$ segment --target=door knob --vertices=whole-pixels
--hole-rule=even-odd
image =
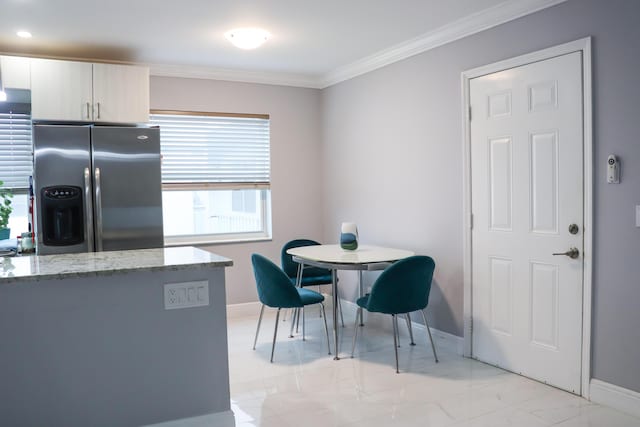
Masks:
[[[567,251],[563,253],[553,253],[552,255],[556,256],[561,255],[567,256],[573,259],[575,259],[579,257],[579,253],[580,254],[578,249],[574,247],[572,247]]]

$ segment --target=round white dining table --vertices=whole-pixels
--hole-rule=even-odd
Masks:
[[[288,249],[287,253],[291,255],[293,260],[303,265],[307,265],[329,269],[332,273],[333,328],[334,338],[335,360],[339,360],[337,317],[338,294],[337,289],[337,270],[359,270],[359,293],[361,297],[363,292],[362,281],[362,271],[381,270],[385,268],[395,261],[415,255],[412,251],[407,250],[364,245],[359,246],[356,250],[346,250],[335,244],[329,245],[319,245],[305,246]]]

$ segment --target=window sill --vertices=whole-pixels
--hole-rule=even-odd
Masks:
[[[191,246],[211,246],[221,244],[239,244],[257,242],[263,242],[272,241],[272,237],[268,236],[269,237],[254,237],[240,238],[226,239],[204,240],[190,240],[186,239],[182,240],[175,240],[167,242],[165,239],[164,247]]]

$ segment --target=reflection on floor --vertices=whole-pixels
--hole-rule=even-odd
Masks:
[[[460,357],[440,339],[436,341],[440,363],[435,363],[424,330],[415,330],[417,346],[410,346],[404,335],[399,350],[401,374],[395,374],[392,335],[383,329],[369,325],[362,328],[354,360],[349,357],[353,332],[353,320],[345,318],[346,327],[341,329],[341,360],[335,361],[327,354],[322,321],[312,308],[307,314],[307,340],[303,342],[300,335],[288,339],[289,321],[280,323],[273,365],[269,361],[273,334],[274,310],[265,315],[256,351],[251,350],[258,312],[254,316],[229,319],[229,347],[232,409],[235,415],[236,426],[312,427],[351,426],[476,426],[498,427],[503,426],[588,426],[625,427],[640,426],[640,419],[594,404],[573,395],[478,362]]]

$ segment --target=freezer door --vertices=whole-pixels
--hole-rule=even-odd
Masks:
[[[92,216],[92,197],[90,153],[90,130],[89,126],[34,125],[33,130],[34,168],[34,184],[37,254],[47,254],[70,253],[93,251],[92,236],[93,231]]]
[[[92,148],[95,209],[96,251],[136,249],[162,247],[164,242],[163,231],[159,128],[111,127],[92,127]]]

